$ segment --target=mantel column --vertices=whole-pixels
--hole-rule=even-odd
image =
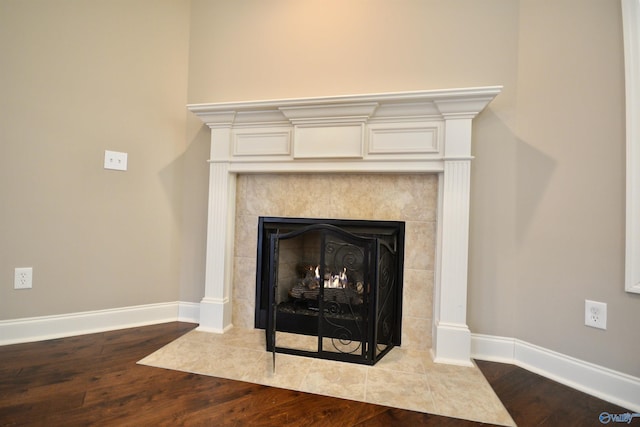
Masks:
[[[200,324],[198,329],[211,332],[223,333],[232,327],[231,285],[233,277],[234,234],[235,220],[235,197],[236,175],[229,173],[228,151],[231,135],[231,127],[212,128],[210,171],[206,262],[205,289],[205,295],[200,304]]]
[[[445,120],[445,145],[444,170],[439,179],[438,246],[441,250],[437,257],[434,304],[433,352],[436,362],[451,363],[470,366],[471,336],[466,321],[467,299],[467,277],[468,255],[471,148],[471,117]]]

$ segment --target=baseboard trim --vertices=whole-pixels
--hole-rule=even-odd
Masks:
[[[181,321],[193,323],[199,323],[199,304],[195,303],[175,301],[171,302],[151,304],[57,315],[34,317],[0,321],[0,345],[5,345],[53,339],[86,334],[175,321]]]
[[[192,302],[178,302],[178,321],[186,322],[191,323],[199,323],[200,315],[200,304]]]
[[[518,339],[478,334],[471,334],[472,358],[476,359],[513,364],[588,394],[636,412],[640,412],[640,378],[635,377],[559,353]]]

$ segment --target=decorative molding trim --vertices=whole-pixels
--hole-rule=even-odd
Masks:
[[[205,296],[200,303],[200,309],[199,330],[222,333],[232,328],[231,315],[232,317],[232,307],[230,299],[228,297],[222,298],[214,298]]]
[[[471,357],[475,359],[513,364],[575,389],[635,412],[640,412],[640,378],[629,375],[562,354],[515,338],[500,337],[480,334],[471,334]]]
[[[297,162],[272,160],[237,162],[230,164],[224,161],[209,160],[209,164],[220,163],[229,164],[229,173],[236,174],[249,173],[304,173],[308,172],[321,173],[437,173],[444,171],[444,161],[432,161],[428,162],[417,160],[405,160],[393,163],[382,159],[378,161],[374,160],[362,161],[351,159],[332,159],[314,160],[308,163],[301,159]],[[465,160],[471,160],[470,156]],[[308,166],[312,164],[312,170]]]
[[[433,347],[431,351],[434,362],[464,366],[473,366],[470,355],[471,346],[470,345],[470,331],[466,324],[457,324],[442,322],[437,322],[433,339]]]
[[[364,123],[371,116],[378,106],[378,102],[348,103],[350,102],[338,102],[330,104],[321,104],[288,106],[284,105],[277,107],[291,123],[295,125],[337,125],[353,123]]]
[[[439,177],[437,230],[436,258],[434,288],[433,348],[434,360],[439,363],[470,365],[470,332],[466,322],[468,251],[470,168],[470,160],[455,160],[445,161],[443,173]],[[467,144],[469,151],[471,141],[469,137]]]
[[[266,116],[270,113],[283,107],[303,107],[311,105],[319,106],[323,105],[340,104],[346,105],[357,103],[380,103],[377,112],[379,115],[381,110],[385,111],[386,104],[401,102],[404,113],[411,111],[411,107],[417,107],[422,112],[428,106],[430,115],[441,115],[440,109],[435,105],[435,101],[446,114],[476,114],[502,91],[502,86],[488,86],[484,87],[403,92],[304,98],[258,101],[194,104],[187,105],[188,109],[207,123],[229,123],[233,116],[232,112],[261,111]]]
[[[199,313],[199,304],[175,301],[118,308],[27,318],[0,321],[0,345],[5,345],[53,339],[100,332],[177,321],[198,323]]]
[[[248,171],[257,162],[269,162],[293,163],[297,160],[324,162],[328,159],[337,160],[358,159],[366,163],[385,161],[402,172],[404,161],[421,160],[425,163],[433,163],[432,170],[442,159],[445,133],[443,121],[471,121],[501,90],[501,86],[488,87],[310,98],[187,105],[188,109],[200,118],[212,131],[212,141],[219,140],[220,130],[230,131],[232,149],[218,142],[210,158],[212,162],[227,162],[231,172],[236,166]],[[288,142],[291,146],[291,153],[286,152]],[[291,131],[290,140],[283,133]]]
[[[210,330],[219,331],[225,330],[226,326],[231,324],[232,317],[230,300],[233,269],[233,238],[235,226],[235,198],[236,176],[229,173],[227,163],[211,163],[210,168],[207,243],[205,281],[205,295],[201,302],[200,309],[200,327]],[[211,151],[213,155],[220,145],[229,147],[229,130],[216,134],[212,133],[212,144]]]
[[[244,129],[235,131],[234,138],[233,156],[280,156],[289,157],[291,154],[291,138],[292,131],[288,128],[268,128],[265,130]]]
[[[364,124],[360,123],[350,123],[346,124],[316,125],[294,125],[294,149],[293,151],[295,159],[307,159],[328,158],[332,159],[355,158],[362,158],[364,151]]]
[[[628,292],[640,293],[640,0],[622,0],[623,35],[625,63],[626,109],[626,237],[625,288]]]
[[[393,125],[389,124],[379,124],[375,123],[369,125],[369,149],[368,154],[373,155],[379,154],[383,155],[396,154],[431,154],[438,153],[440,145],[440,140],[443,129],[442,122],[417,122],[405,123],[401,122]]]

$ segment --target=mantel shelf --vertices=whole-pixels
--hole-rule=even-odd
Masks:
[[[338,120],[356,115],[373,119],[392,118],[399,120],[410,117],[423,116],[442,118],[449,116],[462,116],[466,118],[474,118],[496,96],[501,92],[503,86],[488,86],[471,88],[417,91],[356,95],[255,101],[191,104],[186,107],[210,127],[258,124],[268,125],[291,122],[300,117],[305,118],[331,117]]]

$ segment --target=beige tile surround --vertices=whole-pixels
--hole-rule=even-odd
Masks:
[[[276,371],[272,370],[272,354],[265,351],[265,334],[263,330],[235,328],[224,334],[216,334],[194,330],[141,360],[140,364],[242,381],[388,406],[499,425],[514,426],[514,422],[477,367],[464,367],[434,363],[428,351],[413,350],[396,347],[374,366],[368,366],[280,354],[276,354]]]
[[[403,303],[402,344],[403,349],[428,351],[432,344],[432,317],[437,207],[438,178],[436,174],[250,174],[237,176],[234,273],[232,299],[233,326],[253,329],[254,322],[257,229],[259,216],[301,217],[406,221]]]

